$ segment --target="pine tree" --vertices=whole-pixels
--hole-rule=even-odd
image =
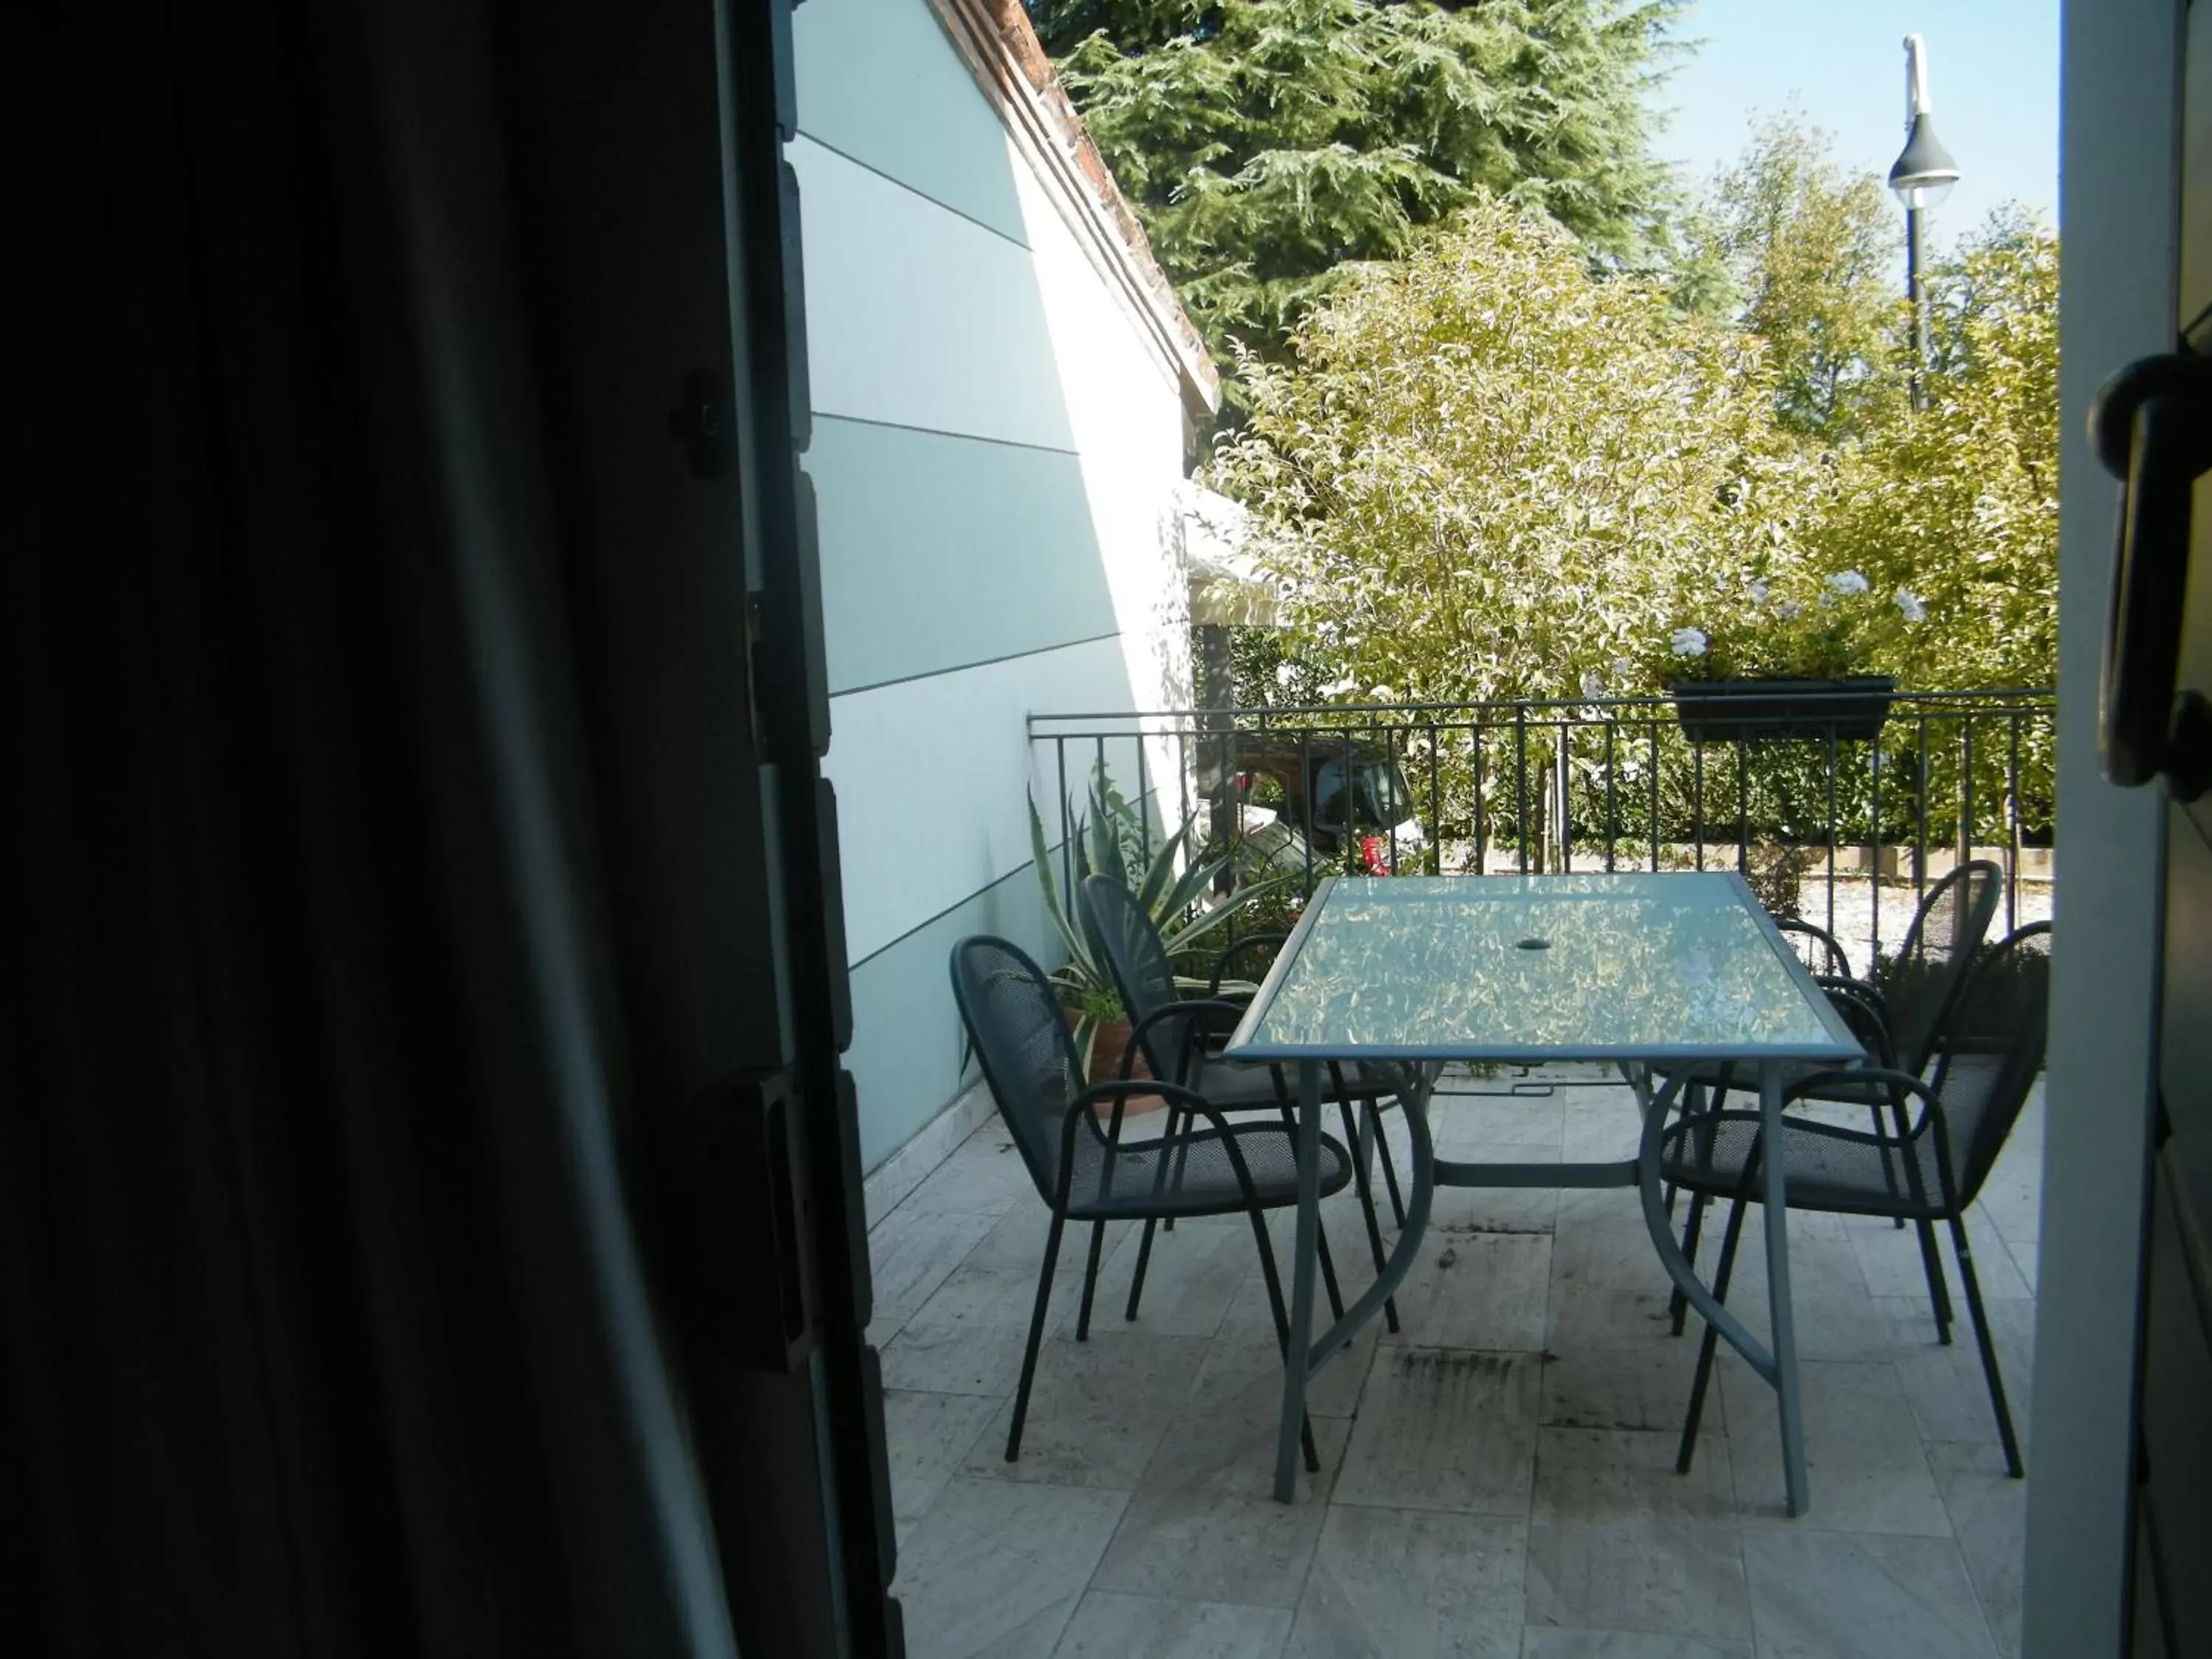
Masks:
[[[1547,213],[1576,235],[1596,263],[1647,268],[1664,252],[1670,178],[1649,151],[1651,121],[1643,97],[1671,46],[1665,31],[1683,0],[1484,0],[1456,7],[1394,0],[1030,0],[1033,20],[1100,150],[1134,205],[1188,309],[1224,362],[1233,342],[1280,361],[1291,330],[1350,264],[1401,257],[1422,232],[1486,193]]]

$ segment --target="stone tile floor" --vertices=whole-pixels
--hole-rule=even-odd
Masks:
[[[1914,1235],[1875,1221],[1793,1215],[1791,1249],[1814,1501],[1809,1516],[1785,1519],[1772,1395],[1727,1349],[1691,1474],[1672,1469],[1698,1329],[1667,1335],[1664,1286],[1632,1191],[1442,1192],[1416,1268],[1399,1294],[1402,1332],[1370,1331],[1316,1381],[1311,1405],[1323,1468],[1286,1507],[1267,1497],[1280,1370],[1249,1222],[1185,1222],[1157,1242],[1139,1320],[1121,1317],[1137,1242],[1131,1228],[1109,1225],[1091,1340],[1072,1335],[1087,1229],[1065,1242],[1020,1462],[1001,1456],[1048,1217],[995,1119],[872,1229],[900,1565],[896,1583],[915,1659],[1143,1655],[1151,1659],[1883,1659],[2017,1653],[2024,1484],[2006,1479],[1970,1335],[1937,1346]],[[1572,1086],[1520,1097],[1439,1096],[1431,1117],[1441,1156],[1529,1162],[1628,1155],[1638,1127],[1632,1098],[1620,1086]],[[2016,1421],[2027,1436],[2042,1115],[2033,1103],[1969,1221]],[[1323,1208],[1349,1297],[1371,1276],[1350,1192]],[[1747,1243],[1730,1303],[1764,1335],[1764,1263]],[[1288,1215],[1273,1230],[1285,1262]]]

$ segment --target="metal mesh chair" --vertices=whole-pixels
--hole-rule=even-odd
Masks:
[[[1153,1073],[1197,1091],[1219,1112],[1267,1110],[1295,1129],[1294,1097],[1280,1067],[1225,1061],[1215,1050],[1241,1018],[1246,999],[1222,994],[1224,970],[1239,956],[1282,941],[1287,935],[1252,935],[1236,942],[1221,957],[1206,999],[1185,999],[1158,928],[1141,899],[1109,875],[1094,874],[1079,890],[1085,928],[1094,950],[1106,964],[1133,1024],[1131,1052],[1141,1052]],[[1378,1097],[1395,1091],[1387,1079],[1331,1065],[1322,1096],[1338,1105],[1347,1145],[1360,1146],[1352,1109],[1357,1104],[1382,1156],[1400,1226],[1404,1217],[1379,1113]],[[1381,1273],[1387,1258],[1364,1158],[1354,1158],[1354,1176],[1376,1271]],[[1156,1224],[1146,1221],[1126,1316],[1136,1317]],[[1319,1260],[1331,1308],[1341,1316],[1341,1293],[1324,1230],[1319,1242]],[[1389,1329],[1401,1328],[1394,1297],[1384,1304]],[[1176,1109],[1170,1104],[1170,1135],[1174,1134]]]
[[[1065,1222],[1247,1212],[1254,1230],[1279,1344],[1287,1357],[1288,1321],[1263,1212],[1297,1203],[1297,1142],[1280,1124],[1234,1127],[1200,1094],[1172,1082],[1125,1078],[1085,1088],[1070,1033],[1046,975],[1024,951],[1006,940],[978,936],[959,941],[951,953],[951,973],[955,998],[992,1097],[1051,1217],[1005,1456],[1017,1460]],[[1131,1142],[1121,1138],[1124,1107],[1131,1095],[1164,1095],[1187,1127],[1157,1139]],[[1350,1182],[1351,1157],[1333,1138],[1322,1137],[1320,1183],[1324,1196],[1340,1191]],[[1084,1288],[1078,1335],[1086,1334],[1097,1260],[1095,1231],[1091,1273]],[[1318,1467],[1310,1428],[1304,1440],[1309,1470]]]
[[[1816,975],[1878,1065],[1873,1069],[1831,1073],[1818,1093],[1806,1094],[1802,1085],[1817,1068],[1801,1066],[1784,1076],[1790,1097],[1863,1106],[1877,1135],[1885,1133],[1885,1113],[1902,1132],[1906,1111],[1905,1101],[1875,1073],[1892,1067],[1917,1077],[1925,1073],[1936,1034],[1960,992],[1966,970],[1983,943],[2002,897],[2005,872],[1991,860],[1973,860],[1955,867],[1929,889],[1895,956],[1875,962],[1871,978],[1858,981],[1844,975]],[[1949,1343],[1953,1310],[1931,1221],[1915,1219],[1932,1309],[1941,1342]],[[1724,1107],[1727,1093],[1747,1081],[1737,1067],[1701,1071],[1686,1093],[1686,1111]],[[1842,945],[1814,924],[1795,920],[1781,926],[1802,959],[1819,951],[1844,961]],[[1684,1251],[1694,1262],[1707,1199],[1694,1195],[1684,1235]],[[1687,1304],[1677,1291],[1670,1302],[1674,1331],[1682,1333]]]
[[[1816,925],[1793,916],[1777,916],[1773,919],[1784,940],[1816,977],[1855,978],[1848,953],[1833,935]]]
[[[1963,975],[1946,1018],[1929,1039],[1934,1073],[1926,1079],[1898,1069],[1877,1073],[1899,1098],[1921,1103],[1918,1121],[1892,1134],[1854,1130],[1799,1118],[1784,1122],[1780,1143],[1790,1208],[1948,1223],[1951,1231],[1968,1307],[2008,1470],[2016,1478],[2023,1470],[1973,1262],[1964,1216],[1994,1165],[2044,1063],[2051,925],[2040,921],[2021,929],[1978,955]],[[1672,1126],[1663,1143],[1664,1176],[1682,1189],[1732,1202],[1714,1285],[1715,1297],[1725,1300],[1747,1203],[1761,1198],[1762,1121],[1755,1111],[1724,1110]],[[1677,1468],[1688,1469],[1715,1352],[1717,1331],[1709,1325],[1703,1340]],[[1789,1099],[1820,1099],[1837,1079],[1869,1074],[1826,1073],[1802,1079],[1789,1091]]]

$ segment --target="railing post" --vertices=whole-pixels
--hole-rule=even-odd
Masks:
[[[1529,834],[1527,759],[1527,706],[1524,701],[1515,704],[1516,784],[1516,809],[1519,873],[1525,876],[1528,872]]]

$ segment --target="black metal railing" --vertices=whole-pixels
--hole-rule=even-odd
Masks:
[[[1742,871],[1769,908],[1818,922],[1870,957],[1898,941],[1928,884],[1963,858],[1991,858],[2007,872],[2001,922],[2008,928],[2048,915],[2053,854],[2055,700],[2046,690],[1898,693],[1871,722],[1839,702],[1824,720],[1817,693],[1790,719],[1698,715],[1696,738],[1685,731],[1671,696],[1031,716],[1039,805],[1066,860],[1070,833],[1094,817],[1093,785],[1103,778],[1118,799],[1146,804],[1122,828],[1146,849],[1188,823],[1192,849],[1234,853],[1238,866],[1302,873],[1304,889],[1328,871],[1449,873],[1728,868]]]

